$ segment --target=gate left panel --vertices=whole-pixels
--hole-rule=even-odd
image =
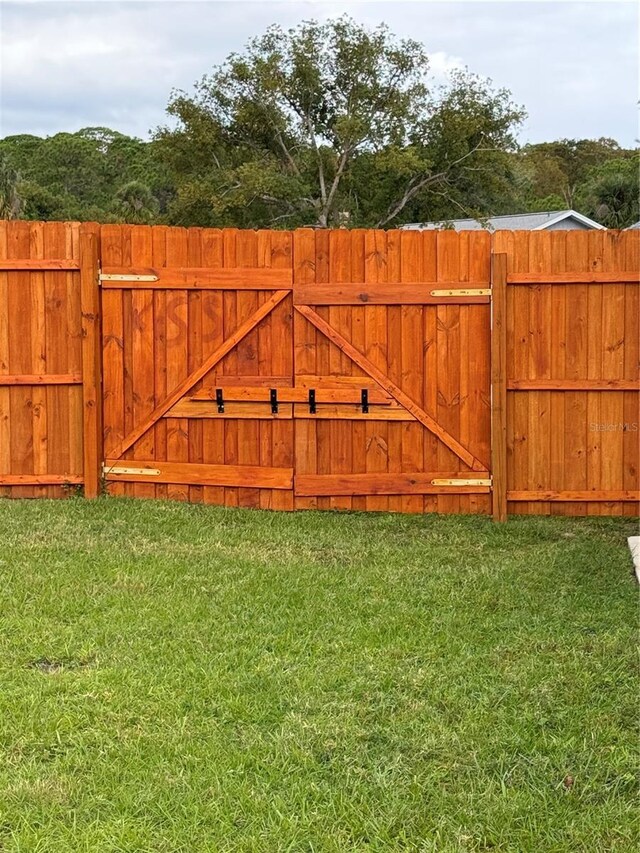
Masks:
[[[291,319],[291,235],[287,232],[247,231],[148,226],[104,225],[101,230],[101,288],[103,327],[103,398],[105,477],[110,494],[176,499],[222,505],[285,509],[292,508],[293,456],[293,421],[284,405],[274,412],[269,402],[271,390],[291,385],[293,370]]]
[[[83,484],[83,430],[82,337],[79,224],[75,223],[10,222],[0,222],[0,497],[63,497]]]

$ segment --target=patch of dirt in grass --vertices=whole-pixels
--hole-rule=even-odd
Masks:
[[[9,787],[5,792],[9,797],[24,798],[46,805],[54,803],[62,806],[68,801],[69,793],[69,785],[67,781],[57,776],[49,778],[19,779],[14,785]]]
[[[29,662],[28,667],[50,675],[57,674],[66,671],[82,669],[88,667],[92,661],[69,658],[59,659],[52,659],[44,657]]]

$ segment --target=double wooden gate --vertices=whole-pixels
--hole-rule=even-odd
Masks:
[[[489,511],[490,481],[490,248],[488,235],[419,234],[410,232],[302,230],[294,233],[104,227],[102,231],[102,295],[104,354],[105,476],[113,491],[142,496],[165,496],[230,505],[280,508],[325,507],[425,511]]]

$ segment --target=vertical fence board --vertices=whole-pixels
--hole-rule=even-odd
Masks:
[[[469,344],[466,356],[469,361],[469,393],[472,400],[469,441],[472,450],[478,458],[486,464],[487,470],[491,470],[491,305],[465,306],[469,317]],[[470,237],[469,264],[469,277],[471,281],[491,281],[491,235],[484,232],[471,232]],[[491,512],[491,497],[487,495],[469,495],[470,512],[487,514]]]
[[[437,308],[438,391],[437,421],[455,436],[459,435],[460,423],[459,407],[460,391],[460,306],[443,304]],[[454,231],[442,231],[437,234],[437,282],[449,282],[458,280],[460,272],[459,236]],[[438,442],[438,470],[457,470],[459,463],[457,457],[444,444]],[[438,512],[455,513],[460,511],[460,497],[456,495],[441,495],[438,500]]]
[[[392,325],[389,316],[390,306],[371,306],[355,309],[354,314],[354,327],[352,333],[354,345],[381,369],[391,371],[391,353],[394,341],[401,343],[399,327]],[[401,469],[401,460],[398,447],[394,448],[390,445],[390,425],[383,421],[353,424],[353,439],[354,471],[362,471],[370,473]],[[352,250],[352,268],[353,280],[374,283],[387,281],[388,271],[386,236],[384,231],[369,230],[360,234],[359,244]],[[372,511],[384,511],[389,509],[390,497],[380,496],[354,497],[354,509],[364,509]],[[357,261],[358,256],[363,258],[362,268]],[[356,334],[355,320],[359,320]],[[398,454],[396,459],[391,454]]]
[[[330,473],[344,473],[352,470],[353,462],[353,449],[351,423],[332,419],[329,423],[329,435],[330,449],[328,455]],[[329,249],[328,268],[330,281],[338,283],[346,283],[350,281],[351,273],[351,233],[346,230],[329,231]],[[351,339],[351,326],[352,312],[347,306],[330,306],[328,310],[328,322],[349,340]],[[330,343],[329,348],[329,373],[333,375],[353,375],[352,361],[340,350]],[[338,496],[329,498],[329,508],[334,509],[352,509],[352,498],[348,496]]]
[[[280,372],[275,367],[276,355],[286,349],[286,342],[290,342],[290,335],[283,337],[282,332],[277,323],[276,334],[280,345],[275,347],[272,331],[274,311],[259,324],[257,331],[257,345],[258,375],[276,375]],[[276,421],[259,421],[257,425],[259,466],[268,467],[273,466],[275,430],[281,428],[282,422]],[[262,230],[257,233],[257,262],[260,267],[270,268],[272,263],[272,231]],[[278,490],[260,489],[259,494],[259,505],[261,509],[272,509],[277,498]],[[268,298],[268,292],[257,292],[258,305],[263,304]]]
[[[103,353],[103,433],[104,437],[103,452],[106,459],[112,455],[112,450],[121,443],[125,436],[124,407],[124,319],[123,314],[124,290],[101,290]],[[101,227],[100,238],[101,267],[122,266],[122,256],[119,226],[106,225]],[[109,483],[108,493],[116,496],[125,494],[125,483]]]
[[[587,377],[591,379],[600,379],[604,376],[602,372],[603,299],[605,292],[604,286],[593,286],[588,287],[587,306]],[[593,427],[601,421],[601,409],[602,393],[595,391],[586,394],[588,440],[587,445],[587,489],[599,489],[601,484],[602,458],[602,449],[601,432]],[[588,247],[590,270],[603,271],[603,235],[600,230],[589,234]],[[603,510],[599,503],[588,503],[587,515],[601,515]],[[559,394],[563,402],[565,395]]]
[[[67,295],[67,368],[70,372],[83,375],[83,360],[82,343],[83,339],[81,281],[79,272],[68,270],[65,274],[65,283]],[[81,386],[67,386],[66,393],[68,412],[68,430],[67,443],[69,450],[69,471],[77,475],[82,475],[84,465],[83,448],[84,413],[83,390]],[[80,250],[80,223],[64,223],[64,256],[78,258]]]
[[[470,343],[469,336],[469,307],[464,305],[459,307],[459,368],[458,407],[459,426],[456,434],[464,446],[469,447],[472,442],[470,424],[472,401],[470,383],[476,384],[478,377],[471,378],[469,372],[470,363],[469,354]],[[470,253],[470,237],[473,232],[461,232],[459,246],[459,269],[458,276],[461,284],[468,283],[470,279],[469,271]],[[464,514],[469,514],[471,510],[471,501],[469,495],[459,495],[459,511]]]
[[[185,290],[172,290],[167,307],[167,326],[166,335],[167,357],[167,388],[169,392],[185,379],[188,373],[188,360],[189,334],[188,295]],[[167,418],[167,460],[175,462],[187,462],[189,458],[189,448],[188,435],[189,423],[187,418]],[[187,265],[188,251],[188,238],[186,229],[171,226],[167,231],[166,262],[168,267],[183,267]],[[170,499],[187,500],[189,495],[189,484],[170,484],[167,488],[167,494]]]
[[[9,358],[10,372],[16,374],[33,374],[31,346],[32,333],[30,311],[26,310],[29,306],[30,282],[30,272],[15,271],[8,274],[8,308],[12,323],[9,340]],[[11,387],[10,393],[11,441],[11,474],[34,474],[32,407],[32,388],[28,386]],[[29,223],[12,221],[8,225],[8,245],[9,257],[18,258],[29,257],[30,247]],[[13,493],[17,497],[34,497],[34,486],[16,486]]]
[[[264,366],[261,371],[286,378],[293,385],[294,362],[293,309],[291,296],[288,296],[263,322],[266,331],[261,341],[261,356]],[[295,421],[276,421],[264,424],[266,436],[264,441],[267,446],[266,454],[274,467],[293,468],[295,456]],[[262,232],[269,254],[264,257],[271,268],[286,270],[292,267],[292,235],[287,232]],[[275,510],[290,510],[294,508],[293,490],[271,490],[270,507]],[[267,298],[269,294],[263,293],[263,300]]]
[[[9,303],[9,277],[7,272],[0,272],[0,374],[10,374],[9,336],[10,332]],[[8,474],[11,470],[11,429],[10,406],[10,388],[6,386],[0,386],[0,473]],[[8,256],[7,247],[7,222],[0,221],[0,260],[6,260]],[[0,497],[8,497],[12,494],[10,487],[0,486]]]
[[[102,455],[101,450],[102,426],[101,341],[99,288],[99,232],[96,226],[85,225],[80,227],[80,283],[82,335],[83,432],[82,436],[83,458],[84,492],[87,498],[96,498],[100,492]]]
[[[623,423],[626,427],[623,433],[623,474],[622,489],[637,490],[640,480],[640,391],[630,391],[623,394]],[[627,284],[625,288],[624,349],[624,378],[630,380],[637,379],[640,374],[640,287]],[[625,245],[624,268],[628,270],[640,270],[640,230],[633,230],[625,233]],[[623,515],[640,515],[640,504],[624,503]]]
[[[123,377],[124,423],[125,434],[130,433],[136,425],[136,406],[134,384],[137,378],[134,374],[134,359],[135,355],[134,342],[134,304],[138,293],[128,289],[123,291],[123,338],[124,342]],[[122,263],[125,268],[132,266],[132,256],[131,225],[122,225],[119,230],[120,247]],[[125,495],[129,497],[135,497],[138,484],[134,483],[124,483]],[[126,451],[125,456],[126,461],[136,459],[137,443]]]
[[[603,302],[603,356],[602,367],[603,373],[607,378],[618,379],[624,377],[625,305],[625,284],[607,284],[607,297]],[[602,477],[602,489],[615,489],[623,480],[623,453],[624,419],[623,392],[606,393],[601,405],[602,422],[608,427],[615,424],[614,429],[607,429],[603,432]],[[608,231],[604,236],[603,264],[605,270],[611,272],[624,268],[624,235]],[[612,506],[609,514],[622,515],[622,504],[618,502]]]
[[[241,322],[238,318],[237,294],[233,292],[225,292],[223,298],[224,338],[230,337]],[[225,464],[238,464],[238,438],[237,421],[224,421],[224,458]],[[223,230],[224,264],[225,268],[236,267],[236,230],[227,228]],[[238,352],[234,350],[224,358],[222,370],[225,375],[233,376],[238,374]],[[225,506],[238,506],[238,489],[227,487],[225,491]]]
[[[152,298],[153,324],[153,408],[159,405],[166,397],[169,390],[167,386],[167,344],[166,340],[167,326],[167,300],[171,298],[171,294],[164,291],[155,291]],[[168,228],[164,226],[155,226],[151,229],[152,255],[151,254],[153,268],[161,268],[166,266],[166,249]],[[152,429],[152,445],[156,455],[152,458],[161,460],[167,458],[167,419],[161,418]],[[163,499],[168,496],[168,485],[158,483],[155,487],[155,498]]]
[[[539,490],[543,488],[550,457],[550,393],[546,391],[529,392],[528,427],[529,468],[528,477],[528,487],[532,490]],[[529,375],[530,379],[543,379],[550,378],[550,313],[548,309],[550,296],[548,287],[541,284],[528,287],[529,317],[529,341],[528,345]],[[551,269],[551,232],[532,232],[529,236],[529,272],[538,272]],[[547,514],[549,510],[549,502],[541,502],[536,510]]]
[[[316,439],[317,469],[318,473],[326,473],[331,471],[331,459],[332,425],[330,421],[318,421],[316,428]],[[316,283],[326,283],[330,281],[330,231],[318,230],[316,236],[315,279]],[[316,360],[316,375],[326,376],[331,374],[330,363],[330,355],[331,343],[318,331],[315,338]],[[318,509],[329,509],[331,505],[331,499],[327,497],[318,497],[317,502]],[[319,315],[329,321],[329,308],[324,306],[318,309]]]
[[[153,410],[155,402],[154,378],[155,344],[154,334],[153,291],[146,289],[137,289],[131,293],[130,310],[130,344],[131,348],[130,371],[128,387],[131,398],[131,418],[129,429],[143,421]],[[130,261],[133,267],[150,267],[153,259],[152,229],[148,226],[130,226]],[[137,441],[132,449],[131,458],[142,460],[155,460],[154,430],[150,430]],[[155,497],[155,487],[153,483],[137,483],[132,486],[132,495],[140,498]]]
[[[544,308],[543,325],[543,334],[548,339],[549,353],[549,362],[546,378],[559,377],[566,378],[566,297],[565,288],[548,286],[544,288],[548,295]],[[551,489],[559,491],[563,488],[564,472],[565,400],[562,392],[549,392],[548,454],[547,461],[548,473],[547,482]],[[566,267],[566,232],[560,231],[551,234],[551,254],[550,263],[552,272],[561,273]],[[547,503],[546,511],[553,515],[563,508],[556,502]]]
[[[401,370],[400,375],[396,377],[396,382],[409,396],[414,402],[423,408],[423,373],[422,317],[423,307],[418,305],[402,305],[400,309],[400,336]],[[419,282],[424,280],[424,242],[419,232],[407,232],[401,243],[402,254],[401,259],[402,279],[416,288],[420,288]],[[424,454],[423,427],[416,422],[406,422],[404,426],[402,441],[402,470],[406,472],[416,472],[424,470]],[[403,504],[403,510],[409,512],[422,512],[425,500],[419,495],[406,495]],[[382,364],[378,364],[379,368],[384,369]]]
[[[425,410],[432,416],[437,417],[438,401],[438,316],[439,308],[432,305],[423,306],[422,356],[423,384],[422,398]],[[437,254],[437,232],[426,231],[422,235],[423,274],[426,280],[436,281],[438,261]],[[438,470],[438,447],[440,443],[432,432],[423,430],[423,463],[426,471]],[[423,511],[428,512],[438,512],[441,498],[436,495],[426,495],[423,500]],[[392,425],[390,427],[402,433],[405,424]]]
[[[30,298],[32,365],[34,374],[46,374],[46,309],[44,273],[32,272],[30,276]],[[48,438],[46,392],[46,386],[33,386],[32,391],[32,418],[34,475],[46,475],[48,468]],[[30,258],[44,259],[44,223],[35,222],[30,225]],[[34,497],[48,497],[52,494],[49,486],[35,486],[33,492]]]
[[[187,298],[188,328],[188,352],[187,359],[188,373],[192,372],[199,367],[203,360],[203,313],[202,308],[203,294],[198,291],[188,293]],[[203,435],[203,422],[197,419],[191,419],[188,426],[188,458],[191,463],[200,463],[204,461]],[[189,228],[187,234],[187,266],[198,268],[202,266],[202,228]],[[189,486],[188,498],[191,502],[200,503],[204,501],[204,491],[202,486]]]
[[[492,427],[491,440],[492,476],[492,513],[495,521],[506,521],[507,517],[507,353],[506,347],[507,337],[507,317],[506,313],[507,293],[506,277],[507,273],[507,254],[497,252],[493,255],[492,266],[491,388]]]
[[[363,422],[353,422],[350,426],[352,449],[352,460],[351,469],[353,473],[366,473],[370,465],[372,470],[386,470],[387,462],[386,436],[379,439],[371,435],[370,424]],[[355,229],[350,232],[350,261],[349,280],[353,282],[362,282],[370,280],[376,280],[378,260],[375,244],[375,232]],[[374,323],[371,312],[377,309],[352,305],[350,339],[359,352],[367,352],[367,331]],[[352,510],[366,510],[369,498],[357,495],[352,497]],[[386,314],[383,308],[383,315],[386,331]],[[353,376],[354,367],[351,363],[350,369]],[[372,237],[374,245],[370,245]]]
[[[208,355],[221,345],[224,339],[223,294],[219,291],[207,291],[202,294],[202,329],[203,351]],[[224,423],[216,420],[203,421],[203,462],[213,464],[224,464]],[[203,266],[218,269],[223,268],[223,232],[218,229],[206,229],[202,232],[201,245],[201,258]],[[225,493],[224,487],[216,486],[204,486],[203,497],[205,503],[209,504],[224,505]]]
[[[565,400],[565,488],[572,490],[582,490],[587,488],[587,404],[586,395],[582,392],[566,392]],[[587,373],[588,285],[579,283],[566,286],[567,310],[566,314],[567,332],[567,378],[577,379],[585,377]],[[588,247],[580,232],[567,232],[566,243],[567,267],[572,270],[581,271],[588,269]],[[565,515],[586,515],[586,504],[574,502],[564,507]]]
[[[395,380],[402,375],[402,339],[401,335],[402,307],[398,305],[385,306],[386,321],[387,359],[388,375]],[[378,279],[385,281],[401,281],[402,231],[397,230],[383,233],[375,239],[380,251],[384,248],[383,263],[377,271]],[[400,473],[402,469],[402,449],[405,424],[390,422],[387,426],[387,452],[388,458],[387,469],[389,473]],[[380,503],[381,508],[388,507],[389,511],[402,512],[405,508],[405,496],[389,495],[387,503]],[[375,497],[367,497],[367,508],[376,509]],[[367,333],[365,328],[365,338]]]
[[[293,322],[293,335],[294,381],[296,375],[318,375],[317,360],[317,330],[299,314],[294,313]],[[293,269],[294,291],[316,282],[317,253],[316,248],[316,232],[311,229],[299,229],[293,233]],[[295,419],[294,424],[294,466],[297,473],[301,475],[318,473],[318,422],[311,419]],[[314,509],[318,507],[318,499],[313,496],[296,496],[294,498],[294,508],[299,509]]]
[[[238,463],[242,465],[259,465],[258,421],[252,420],[237,420],[236,425],[238,437]],[[259,376],[258,350],[258,329],[253,329],[237,347],[237,367],[240,375],[249,376]],[[236,267],[255,267],[258,263],[256,232],[238,231],[236,235]],[[258,291],[238,291],[237,298],[238,324],[244,322],[258,307]],[[238,502],[240,506],[256,508],[260,506],[260,489],[240,488],[238,492]]]

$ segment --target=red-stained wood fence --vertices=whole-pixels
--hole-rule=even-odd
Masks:
[[[55,497],[81,485],[88,497],[96,497],[100,490],[101,434],[101,406],[98,254],[99,226],[74,223],[0,222],[0,495],[19,497]]]
[[[88,497],[98,493],[100,478],[110,493],[272,509],[321,508],[433,512],[491,513],[500,520],[508,511],[569,514],[634,514],[638,512],[638,351],[640,239],[639,232],[520,232],[512,233],[343,230],[249,231],[61,223],[3,223],[0,227],[0,490],[15,496],[56,495],[67,485],[83,486]]]
[[[493,252],[506,255],[506,360],[502,376],[506,386],[507,497],[510,511],[539,514],[593,515],[638,514],[640,455],[639,353],[640,335],[640,231],[554,232],[497,232],[493,238]]]

